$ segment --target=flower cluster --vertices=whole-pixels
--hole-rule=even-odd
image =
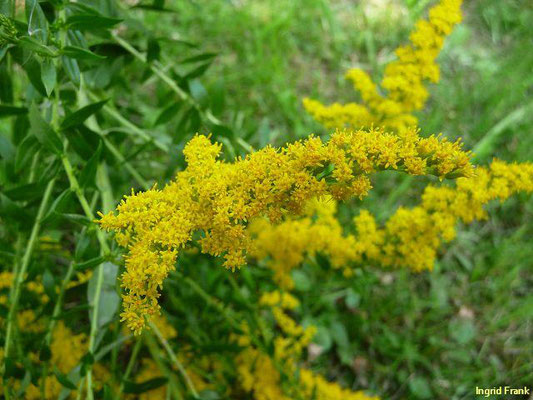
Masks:
[[[461,0],[442,0],[430,10],[428,20],[421,20],[417,22],[415,30],[410,34],[410,44],[400,47],[396,51],[397,60],[387,65],[380,86],[386,94],[383,94],[367,73],[360,69],[352,69],[347,72],[346,78],[351,81],[363,100],[363,104],[354,103],[342,104],[336,103],[326,106],[315,100],[306,98],[303,102],[305,109],[319,122],[328,128],[381,126],[396,131],[401,131],[411,126],[417,125],[417,119],[412,115],[413,111],[422,109],[428,97],[428,91],[424,85],[425,81],[438,82],[440,75],[438,65],[435,60],[441,50],[446,36],[450,34],[454,26],[461,21]]]
[[[310,198],[328,195],[341,199],[365,196],[371,187],[369,174],[383,170],[397,170],[416,175],[433,174],[442,179],[446,177],[471,176],[473,172],[469,159],[469,153],[462,150],[460,141],[450,142],[440,136],[420,137],[416,129],[409,129],[399,134],[392,134],[373,129],[354,131],[337,131],[327,143],[313,136],[280,149],[266,147],[232,163],[218,160],[222,145],[212,143],[207,136],[195,136],[184,149],[187,168],[177,174],[176,179],[161,190],[157,188],[128,196],[117,206],[118,214],[99,215],[102,228],[116,231],[116,241],[128,250],[126,257],[126,271],[122,276],[122,286],[126,289],[122,318],[134,332],[140,333],[145,324],[145,317],[159,312],[157,300],[163,281],[174,266],[179,249],[185,246],[195,236],[203,252],[216,256],[224,255],[226,267],[234,269],[244,264],[252,245],[247,230],[248,222],[264,215],[271,221],[278,221],[286,213],[299,215]]]
[[[254,347],[247,335],[238,336],[238,343],[245,348],[237,358],[237,371],[239,383],[245,391],[251,393],[255,400],[286,400],[294,398],[315,398],[319,400],[377,400],[377,397],[370,397],[362,392],[353,392],[340,386],[305,368],[298,368],[298,362],[307,346],[316,332],[313,326],[305,328],[298,324],[288,313],[299,307],[299,300],[287,292],[276,291],[264,293],[259,300],[259,304],[270,309],[279,330],[273,341],[274,354],[271,356]],[[282,376],[287,380],[294,380],[293,384],[284,388]],[[244,331],[249,330],[245,327]]]
[[[301,263],[305,258],[319,252],[329,257],[334,268],[344,268],[345,274],[350,274],[349,264],[370,262],[389,267],[407,267],[415,271],[432,269],[438,251],[442,244],[453,239],[458,221],[469,223],[487,216],[484,206],[492,200],[504,200],[518,192],[533,192],[533,163],[510,163],[494,160],[489,167],[477,167],[475,177],[457,179],[455,187],[431,185],[425,188],[420,205],[412,208],[399,208],[381,228],[371,213],[363,209],[354,219],[356,233],[344,235],[340,222],[335,218],[336,204],[332,199],[312,200],[303,217],[292,217],[279,224],[272,224],[263,219],[252,222],[250,232],[255,241],[253,256],[259,259],[268,259],[267,263],[274,273],[274,279],[281,287],[292,288],[290,271]]]

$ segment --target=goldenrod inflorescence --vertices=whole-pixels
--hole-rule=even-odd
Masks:
[[[363,104],[356,103],[324,105],[318,101],[307,98],[303,101],[305,109],[319,122],[329,129],[347,127],[357,128],[375,126],[382,126],[395,131],[401,131],[417,124],[417,119],[412,112],[423,108],[429,95],[424,83],[426,81],[437,83],[440,77],[439,67],[435,60],[443,46],[444,40],[451,32],[454,26],[461,21],[461,0],[442,0],[430,10],[428,20],[421,20],[417,22],[415,30],[410,34],[410,44],[396,49],[397,60],[387,65],[380,86],[384,93],[380,89],[366,72],[358,68],[349,70],[345,77],[351,81],[363,100]]]
[[[342,226],[335,216],[337,203],[332,199],[311,200],[302,216],[289,218],[280,224],[272,224],[265,219],[258,219],[252,223],[249,232],[254,241],[253,254],[256,258],[268,260],[267,264],[273,271],[275,281],[282,287],[290,289],[293,285],[290,271],[301,264],[306,257],[321,253],[329,257],[333,268],[343,268],[345,275],[350,275],[352,266],[367,262],[389,267],[406,267],[416,271],[432,269],[437,253],[443,242],[447,242],[455,238],[455,229],[458,222],[470,223],[475,220],[486,218],[485,205],[493,200],[503,201],[517,192],[533,192],[533,163],[510,163],[494,160],[489,167],[477,167],[475,176],[458,178],[455,187],[431,185],[425,188],[420,205],[412,208],[400,207],[380,228],[371,212],[363,210],[354,218],[355,234],[344,234]]]
[[[187,168],[177,174],[176,179],[161,190],[156,188],[126,197],[117,208],[118,214],[101,215],[100,223],[103,228],[116,231],[116,241],[128,250],[126,257],[126,271],[122,276],[122,285],[125,289],[123,318],[134,332],[139,333],[145,325],[145,316],[159,313],[157,300],[163,281],[174,266],[178,251],[197,233],[200,237],[198,241],[204,253],[225,257],[225,267],[234,269],[244,264],[251,245],[246,229],[249,221],[257,217],[266,216],[272,221],[278,221],[286,213],[299,215],[309,199],[326,195],[339,199],[365,196],[371,187],[369,174],[382,170],[401,170],[413,175],[432,174],[441,178],[473,175],[473,171],[469,161],[469,153],[462,150],[460,141],[451,143],[441,136],[421,138],[415,129],[408,129],[399,134],[392,134],[373,129],[354,131],[337,131],[327,143],[313,136],[280,149],[266,147],[232,163],[218,160],[222,145],[213,143],[205,136],[195,136],[184,149]]]

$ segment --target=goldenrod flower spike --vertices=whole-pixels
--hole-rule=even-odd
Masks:
[[[293,286],[290,271],[300,265],[306,257],[321,253],[329,257],[333,268],[342,268],[345,275],[351,274],[351,266],[365,262],[388,267],[406,267],[415,271],[432,270],[440,246],[455,237],[455,227],[460,219],[464,224],[487,217],[484,206],[492,200],[504,200],[518,192],[533,193],[533,163],[510,163],[494,160],[489,167],[477,167],[475,176],[458,178],[455,187],[429,185],[423,192],[421,204],[412,208],[399,208],[381,228],[370,213],[363,209],[354,219],[356,234],[344,235],[342,226],[335,216],[337,203],[331,198],[315,199],[309,202],[305,213],[300,217],[290,217],[279,224],[272,224],[264,219],[258,219],[251,224],[248,232],[254,241],[251,255],[258,259],[268,259],[267,266],[273,270],[274,281],[282,288],[289,289]]]
[[[441,50],[446,36],[450,34],[454,26],[461,21],[461,0],[442,0],[430,10],[428,20],[419,20],[409,38],[410,43],[395,50],[397,60],[387,65],[379,88],[365,71],[356,68],[346,72],[346,78],[351,81],[363,100],[363,104],[349,103],[344,105],[337,103],[326,107],[316,100],[303,99],[304,108],[319,122],[329,129],[347,127],[359,128],[374,125],[397,131],[401,131],[418,123],[412,112],[423,108],[428,98],[428,92],[425,86],[426,80],[436,84],[441,77],[436,59]]]
[[[364,197],[371,187],[369,174],[383,170],[400,170],[414,175],[431,174],[441,177],[471,176],[473,171],[469,161],[469,153],[462,151],[460,142],[450,142],[438,135],[422,139],[414,129],[407,130],[398,135],[372,130],[338,131],[325,143],[319,138],[313,136],[280,149],[266,147],[232,163],[217,160],[222,145],[212,143],[207,136],[196,136],[183,149],[188,168],[177,174],[176,179],[161,190],[156,188],[126,197],[117,207],[117,214],[100,215],[102,228],[116,231],[116,241],[128,250],[125,257],[126,271],[122,276],[122,285],[126,290],[122,318],[135,333],[140,333],[145,324],[145,317],[159,313],[157,299],[164,280],[174,266],[178,251],[190,241],[194,232],[200,235],[199,243],[204,253],[224,257],[226,268],[235,269],[244,264],[251,245],[247,230],[248,222],[257,217],[266,216],[272,221],[278,221],[285,213],[300,214],[310,198],[329,195],[339,200],[351,197]]]

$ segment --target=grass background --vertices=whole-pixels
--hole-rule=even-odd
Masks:
[[[361,268],[357,282],[347,289],[339,280],[325,283],[303,270],[296,279],[311,321],[321,327],[316,341],[324,349],[335,348],[334,355],[319,356],[329,376],[355,389],[367,389],[386,398],[474,398],[475,387],[530,384],[533,380],[533,324],[532,266],[533,252],[532,199],[521,195],[501,205],[491,205],[491,219],[459,229],[458,239],[447,246],[433,272],[416,275],[405,271],[392,272]],[[148,15],[145,23],[164,35],[203,43],[204,49],[219,53],[214,64],[203,80],[212,110],[256,148],[270,142],[278,144],[324,130],[305,113],[300,100],[307,95],[325,102],[358,100],[343,76],[349,67],[362,67],[378,78],[385,64],[394,58],[393,49],[407,40],[410,29],[431,3],[427,1],[324,1],[237,0],[233,1],[182,1],[171,4],[177,13],[166,16],[162,24],[161,14]],[[486,165],[494,156],[512,162],[533,159],[533,51],[533,7],[526,1],[475,0],[463,4],[464,22],[455,29],[439,58],[442,80],[430,88],[431,100],[420,116],[422,133],[442,133],[452,138],[462,136],[467,148],[476,149],[476,161]],[[385,176],[375,183],[376,189],[363,205],[385,217],[400,204],[413,204],[426,180],[404,182],[401,177]],[[180,59],[180,49],[166,48],[168,54]]]

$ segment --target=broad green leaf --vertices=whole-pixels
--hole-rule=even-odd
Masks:
[[[41,67],[41,79],[43,83],[46,90],[47,95],[50,96],[55,87],[56,83],[57,76],[56,69],[54,63],[51,59],[47,58],[43,60]]]
[[[81,47],[73,46],[65,46],[61,51],[62,55],[67,56],[74,59],[83,60],[96,61],[105,59],[107,57],[98,55],[87,49]]]
[[[105,262],[99,267],[103,268],[103,283],[101,287],[97,326],[100,328],[112,320],[118,308],[120,302],[120,298],[115,288],[118,271],[118,266],[110,262]],[[99,271],[95,270],[93,273],[88,285],[88,301],[93,307],[95,297],[97,280]],[[92,321],[93,316],[93,310],[91,308],[89,314]]]
[[[66,22],[66,26],[71,29],[83,31],[88,30],[92,31],[109,29],[113,27],[122,21],[121,19],[110,18],[99,15],[89,14],[80,14],[76,15],[73,15],[67,18]]]
[[[92,115],[99,111],[107,102],[107,100],[102,101],[90,104],[84,107],[65,117],[60,126],[64,130],[83,123],[87,119]]]
[[[32,104],[29,111],[29,117],[31,129],[32,132],[43,146],[49,149],[53,152],[60,155],[63,151],[63,145],[61,140],[57,133],[53,129],[44,119],[41,115],[36,104]]]

